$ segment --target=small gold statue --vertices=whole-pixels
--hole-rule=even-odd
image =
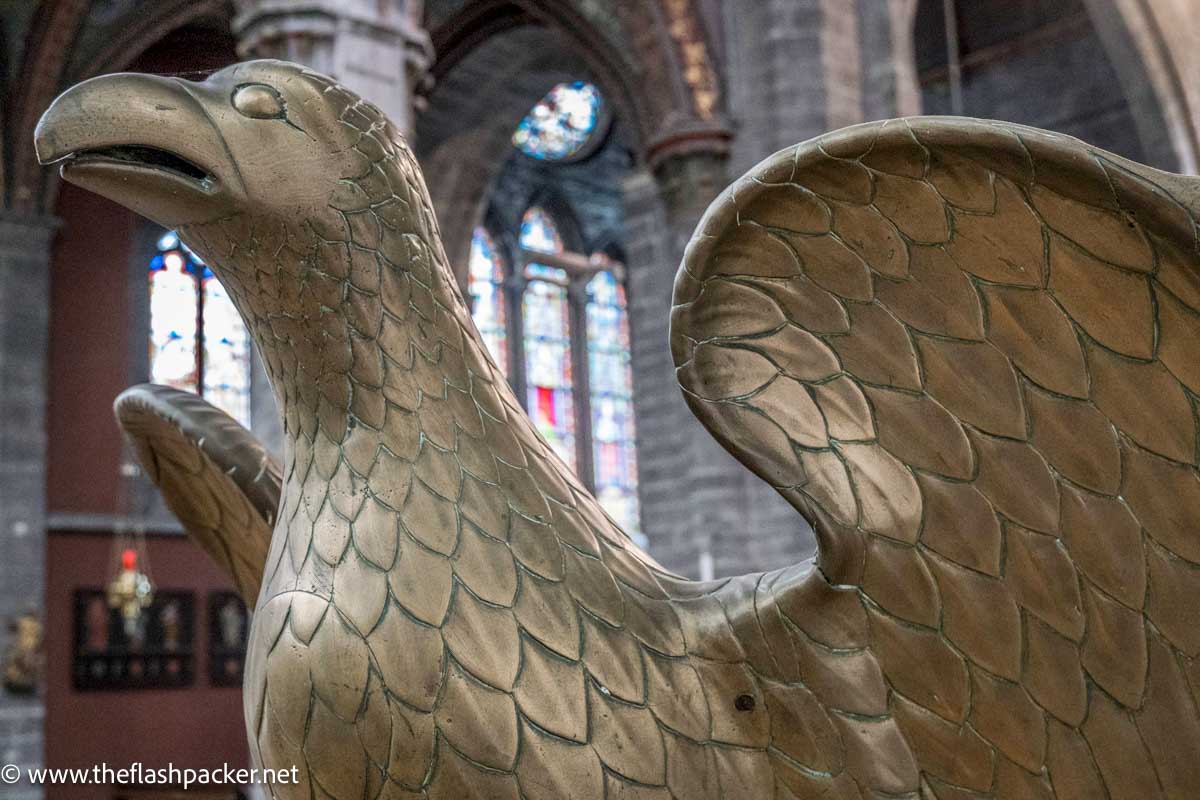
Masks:
[[[13,638],[6,651],[4,661],[3,683],[6,690],[14,694],[32,694],[36,692],[43,672],[44,659],[41,651],[42,637],[42,625],[35,613],[27,612],[14,619],[10,627]]]

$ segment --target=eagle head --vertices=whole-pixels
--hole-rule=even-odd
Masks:
[[[407,365],[407,332],[399,332],[384,319],[415,326],[424,319],[430,332],[444,318],[443,332],[483,360],[482,347],[471,340],[469,316],[446,260],[426,187],[415,158],[394,126],[376,107],[324,76],[285,61],[260,60],[233,65],[199,82],[141,74],[114,74],[91,79],[64,92],[45,112],[34,133],[40,161],[60,165],[62,178],[113,200],[169,228],[174,228],[218,275],[254,336],[277,395],[291,418],[291,400],[313,394],[304,405],[315,412],[319,389],[333,418],[349,410],[348,365],[364,360],[352,354],[353,343],[377,340]]]
[[[131,73],[105,75],[80,83],[59,96],[41,118],[35,132],[36,151],[41,164],[59,163],[63,179],[109,198],[169,228],[193,226],[246,214],[289,221],[310,216],[337,202],[338,188],[370,176],[374,166],[397,155],[411,158],[401,136],[378,109],[326,77],[286,61],[258,60],[227,67],[199,83],[171,77]]]

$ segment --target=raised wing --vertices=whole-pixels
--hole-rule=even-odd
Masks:
[[[830,584],[858,587],[870,620],[869,646],[891,688],[888,706],[928,783],[942,798],[960,790],[1025,797],[1186,797],[1200,791],[1200,661],[1200,478],[1197,471],[1197,395],[1200,391],[1200,274],[1195,216],[1200,182],[1139,166],[1069,138],[1010,124],[921,117],[853,127],[780,152],[738,181],[713,204],[690,245],[676,283],[672,344],[680,383],[694,412],[730,451],[792,502],[813,524],[820,542],[819,567]]]
[[[233,581],[249,608],[255,608],[280,497],[281,468],[251,433],[229,416],[194,394],[159,385],[143,384],[126,389],[116,400],[113,409],[126,435],[135,446],[141,463],[189,534]]]

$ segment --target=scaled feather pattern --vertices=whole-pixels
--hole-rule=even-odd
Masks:
[[[253,462],[211,442],[249,437],[181,395],[147,388],[121,402],[121,419],[171,504],[244,589],[247,560],[261,571],[245,685],[247,727],[256,764],[300,771],[300,785],[272,785],[275,798],[980,798],[1183,798],[1200,794],[1200,625],[1200,479],[1197,472],[1200,306],[1195,181],[1134,164],[1067,137],[994,121],[918,118],[855,126],[776,153],[730,187],[703,218],[676,279],[671,344],[685,400],[713,435],[812,523],[821,549],[813,563],[701,584],[667,573],[621,531],[537,433],[483,346],[445,257],[423,178],[411,152],[381,112],[327,78],[281,62],[251,62],[212,76],[217,88],[261,81],[284,96],[289,121],[327,149],[342,171],[308,176],[324,203],[291,216],[250,203],[234,214],[181,227],[181,235],[218,273],[251,330],[284,412],[287,446],[276,509],[239,479]],[[170,409],[151,426],[127,410],[146,394]]]

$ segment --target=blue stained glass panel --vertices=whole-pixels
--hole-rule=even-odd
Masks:
[[[641,535],[637,491],[638,480],[632,398],[632,376],[630,360],[630,339],[625,289],[610,271],[600,271],[589,282],[587,288],[588,365],[592,423],[593,465],[597,498],[608,513],[632,536]]]
[[[148,280],[150,300],[149,375],[151,381],[200,394],[246,426],[250,425],[250,344],[248,334],[227,293],[198,256],[185,246],[174,231],[163,232],[157,241],[157,253],[151,260]]]
[[[198,392],[199,363],[197,343],[198,331],[198,285],[193,266],[180,250],[170,250],[157,256],[152,261],[149,275],[150,315],[150,381],[186,391]]]
[[[531,263],[526,265],[525,274],[528,279],[541,279],[564,285],[568,282],[568,277],[565,270],[559,269],[536,263]]]
[[[204,351],[203,374],[203,395],[209,402],[225,411],[244,425],[250,425],[250,343],[247,331],[233,303],[220,282],[206,269],[203,281],[203,335]]]
[[[568,293],[564,287],[542,280],[531,280],[526,288],[523,303],[524,339],[527,397],[527,408],[538,430],[558,454],[573,470],[576,466],[576,439]]]
[[[506,375],[508,371],[507,330],[507,312],[503,287],[504,281],[503,267],[491,236],[482,228],[477,228],[473,234],[469,263],[469,288],[472,298],[472,314],[475,323],[488,349],[500,371]]]
[[[527,409],[537,428],[551,446],[572,469],[576,468],[576,437],[570,333],[570,309],[566,287],[567,275],[563,270],[534,263],[526,266],[525,275],[529,280],[523,298],[522,316],[524,328],[523,340],[526,372]],[[553,221],[543,209],[533,206],[523,217],[519,239],[521,247],[540,252],[558,253],[563,251],[562,239]]]
[[[563,241],[556,225],[544,209],[535,206],[527,210],[522,220],[519,239],[520,246],[530,250],[546,253],[561,253],[564,249]]]
[[[523,152],[533,157],[546,160],[559,160],[573,155],[583,147],[594,132],[599,121],[602,99],[598,89],[592,84],[582,81],[556,85],[531,110],[518,126],[513,135],[513,144]]]

